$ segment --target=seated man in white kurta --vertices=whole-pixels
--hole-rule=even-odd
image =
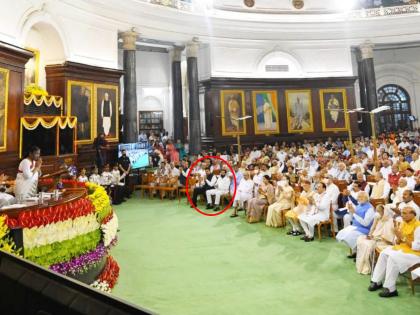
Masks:
[[[208,204],[207,209],[212,208],[213,208],[212,202],[212,198],[213,194],[215,196],[214,211],[218,211],[220,209],[219,204],[220,206],[220,200],[222,195],[226,195],[229,194],[229,189],[231,180],[230,179],[226,174],[226,170],[225,169],[221,169],[220,174],[217,178],[215,185],[215,189],[211,189],[206,191],[207,203]]]
[[[372,276],[371,283],[368,289],[370,291],[375,291],[383,287],[383,291],[379,293],[379,297],[391,297],[398,296],[398,293],[396,289],[396,284],[399,274],[405,272],[411,267],[419,263],[420,263],[420,222],[416,218],[416,213],[414,209],[410,207],[405,207],[402,212],[403,223],[397,225],[395,229],[396,241],[397,246],[389,247],[382,251],[379,257]]]
[[[240,209],[244,209],[244,203],[253,198],[254,182],[251,178],[249,172],[244,172],[243,178],[241,180],[237,188],[237,190],[233,204],[234,210],[233,215],[232,213],[231,217],[237,217],[237,211]]]
[[[339,232],[336,237],[337,241],[346,243],[352,251],[352,255],[347,256],[350,258],[356,258],[356,254],[357,240],[359,236],[368,234],[373,223],[375,215],[375,212],[373,206],[369,202],[368,194],[364,191],[360,191],[357,196],[358,205],[355,207],[350,202],[348,205],[348,210],[352,215],[352,224],[346,227]]]
[[[301,225],[305,232],[305,236],[300,238],[306,242],[314,241],[314,229],[316,225],[323,221],[328,220],[330,213],[331,198],[326,192],[326,187],[325,183],[320,182],[317,186],[317,193],[315,193],[313,198],[315,202],[313,207],[309,210],[298,216]]]
[[[27,198],[35,196],[37,193],[38,180],[41,173],[42,160],[40,156],[40,150],[37,146],[33,146],[30,151],[28,157],[22,160],[19,165],[15,185],[15,195],[18,200]]]

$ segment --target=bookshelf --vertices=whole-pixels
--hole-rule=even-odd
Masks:
[[[159,134],[160,131],[163,130],[163,111],[139,111],[138,114],[138,119],[139,133],[144,132],[149,135],[152,130],[155,134]]]

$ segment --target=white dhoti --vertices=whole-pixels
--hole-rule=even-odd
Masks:
[[[404,273],[411,267],[416,264],[420,263],[420,256],[412,254],[406,253],[400,250],[394,250],[391,246],[382,251],[379,257],[372,276],[372,281],[380,284],[382,283],[384,288],[386,288],[392,292],[396,290],[396,282],[400,273]]]
[[[244,203],[253,198],[253,197],[252,193],[237,192],[235,196],[234,203],[233,201],[233,206],[235,207],[239,205],[239,207],[243,209],[244,207]]]
[[[329,219],[329,213],[320,212],[316,214],[302,214],[298,216],[301,225],[305,232],[307,236],[312,237],[314,236],[314,227],[321,222],[325,221]]]
[[[111,117],[103,117],[103,128],[105,136],[108,136],[110,131],[111,125]]]
[[[358,230],[356,226],[348,226],[337,233],[336,237],[337,241],[346,243],[348,247],[350,247],[353,252],[356,249],[357,245],[357,239],[364,234]]]
[[[215,205],[219,205],[220,203],[220,199],[222,195],[226,195],[230,192],[228,190],[224,190],[212,189],[206,191],[207,202],[208,204],[212,204],[212,197],[214,194],[215,198]]]

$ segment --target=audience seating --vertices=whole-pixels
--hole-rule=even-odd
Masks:
[[[319,241],[321,241],[322,237],[322,227],[326,227],[329,225],[331,229],[332,237],[335,238],[334,221],[332,204],[331,202],[330,209],[330,216],[328,220],[321,222],[317,225],[318,237]]]
[[[340,192],[341,192],[349,186],[347,185],[349,185],[347,181],[343,180],[335,180],[333,181],[335,185],[339,188]]]
[[[420,192],[414,192],[414,198],[413,198],[415,203],[419,206],[420,206]]]
[[[385,205],[387,204],[384,198],[380,198],[378,199],[370,199],[370,202],[375,209],[376,209],[377,206],[383,204],[381,205]]]
[[[408,278],[409,284],[411,288],[412,293],[414,296],[415,292],[415,286],[416,284],[420,284],[420,278],[414,279],[413,278],[412,272],[416,270],[416,269],[420,269],[420,264],[417,264],[408,269]]]
[[[151,173],[144,173],[146,174],[142,174],[141,181],[142,184],[134,186],[134,190],[139,189],[141,193],[141,197],[144,197],[144,191],[147,191],[150,199],[152,196],[152,190],[156,189],[156,186],[154,185],[153,184],[155,180],[155,175]]]
[[[196,180],[193,176],[189,176],[187,184],[188,184],[189,192],[190,196],[192,196],[192,193],[194,189],[194,185],[196,184]],[[181,195],[184,194],[186,195],[186,187],[182,186],[178,187],[178,192],[177,194],[179,202],[180,204],[181,199]],[[188,199],[187,202],[188,204]]]

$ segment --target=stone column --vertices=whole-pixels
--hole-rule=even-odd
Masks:
[[[180,139],[182,143],[185,141],[184,136],[183,106],[182,87],[181,62],[182,51],[184,50],[184,46],[175,46],[172,52],[172,84],[173,106],[173,115],[174,137],[175,142]]]
[[[138,33],[133,30],[122,33],[121,37],[123,40],[123,67],[125,72],[124,77],[124,96],[123,139],[124,143],[133,143],[138,141],[137,111],[137,97],[136,74],[136,42]]]
[[[200,118],[199,95],[198,75],[197,54],[198,56],[199,43],[198,38],[195,38],[187,44],[187,74],[188,80],[189,102],[189,148],[190,154],[198,154],[201,150],[201,133]]]
[[[370,111],[378,107],[377,101],[377,97],[376,80],[375,73],[373,55],[373,51],[374,45],[371,41],[367,41],[360,45],[361,59],[364,79],[366,92],[366,99],[367,103],[364,106],[366,110]],[[367,129],[365,135],[370,136],[372,135],[370,121],[368,124],[367,121],[370,118],[364,117],[364,121]]]

